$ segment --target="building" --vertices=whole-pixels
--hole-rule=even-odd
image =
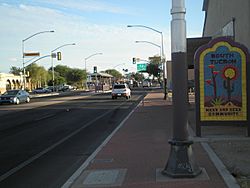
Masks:
[[[215,38],[221,36],[228,36],[232,37],[235,41],[244,44],[250,50],[250,23],[249,25],[250,17],[250,0],[204,0],[203,5],[203,11],[205,11],[205,18],[203,32],[203,37],[210,37]]]
[[[103,90],[108,90],[112,87],[113,77],[112,75],[105,73],[101,72],[99,73],[95,73],[89,74],[87,79],[88,88],[91,90],[91,89],[100,90],[105,91]]]
[[[7,90],[14,89],[18,89],[22,88],[23,82],[22,74],[21,76],[19,76],[12,74],[4,73],[0,73],[0,92],[1,94],[5,92]]]

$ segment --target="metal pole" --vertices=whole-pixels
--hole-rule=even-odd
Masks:
[[[86,63],[87,59],[85,57],[85,65],[86,79],[86,83],[85,81],[86,86],[85,84],[86,90],[88,90],[88,85],[87,81],[88,77],[87,72],[87,68]]]
[[[26,82],[25,69],[24,56],[24,40],[22,40],[22,54],[23,68],[23,90],[25,90],[26,86]]]
[[[166,56],[164,56],[163,41],[163,32],[162,32],[150,27],[142,25],[127,25],[127,27],[141,27],[149,29],[160,34],[161,34],[161,47],[162,51],[161,56],[161,61],[163,64],[163,76],[164,92],[164,100],[166,100],[167,93],[166,80],[166,74],[167,76],[166,72],[167,72],[166,70],[165,59],[163,63],[163,60],[165,58],[162,58]]]
[[[162,49],[161,55],[161,59],[163,66],[163,80],[164,84],[163,82],[164,90],[164,100],[166,100],[167,96],[167,77],[166,64],[164,50],[163,38],[163,34],[161,31],[161,51]]]
[[[86,63],[87,59],[88,59],[94,56],[98,55],[102,55],[104,53],[95,53],[85,58],[85,64],[86,78],[86,89],[88,89],[87,80],[87,70]]]
[[[186,12],[185,7],[184,0],[172,0],[172,8],[171,12],[172,16],[171,29],[171,38],[172,60],[172,70],[173,92],[173,139],[169,142],[171,146],[171,149],[167,164],[162,172],[165,175],[175,178],[190,178],[195,177],[201,173],[201,169],[197,166],[195,162],[191,145],[193,144],[193,141],[189,140],[188,135],[187,106],[188,108],[187,85],[187,72],[186,49],[186,29],[185,14]]]
[[[55,84],[54,77],[55,79],[54,74],[54,67],[52,54],[51,52],[51,59],[52,73],[52,80],[53,90],[54,93],[55,89]]]
[[[24,86],[24,91],[26,87],[26,78],[25,67],[24,63],[25,65],[24,60],[24,42],[33,37],[37,35],[50,32],[55,32],[52,30],[50,31],[44,31],[38,32],[22,40],[22,55],[23,63],[23,67],[24,81],[23,79],[24,83],[23,82]]]

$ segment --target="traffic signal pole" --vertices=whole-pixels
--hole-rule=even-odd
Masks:
[[[171,146],[170,154],[165,169],[161,172],[165,175],[175,178],[188,178],[195,177],[201,173],[201,169],[196,165],[193,154],[192,147],[193,142],[189,140],[187,115],[188,109],[188,101],[187,82],[188,78],[187,74],[186,47],[186,36],[185,7],[184,0],[172,0],[172,8],[171,12],[172,16],[171,27],[171,40],[172,62],[172,71],[173,93],[172,99],[173,103],[173,138],[168,142]]]

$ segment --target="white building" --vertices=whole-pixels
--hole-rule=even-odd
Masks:
[[[0,74],[0,92],[1,94],[5,92],[7,90],[14,89],[18,89],[22,88],[23,82],[22,74],[21,76],[17,76],[13,74],[1,73]]]

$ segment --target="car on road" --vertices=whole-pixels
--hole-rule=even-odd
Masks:
[[[146,80],[144,80],[142,84],[143,87],[150,87],[152,85],[150,81]]]
[[[127,84],[114,84],[112,89],[111,96],[112,94],[112,99],[117,99],[117,97],[125,97],[127,99],[131,98],[131,91]]]
[[[32,92],[35,94],[41,94],[45,93],[49,93],[53,92],[49,89],[40,87],[38,88],[33,90]]]
[[[18,104],[22,102],[26,102],[28,103],[30,102],[30,98],[29,93],[25,92],[27,91],[21,90],[9,90],[7,91],[3,94],[0,96],[0,104],[7,103],[14,104]]]

